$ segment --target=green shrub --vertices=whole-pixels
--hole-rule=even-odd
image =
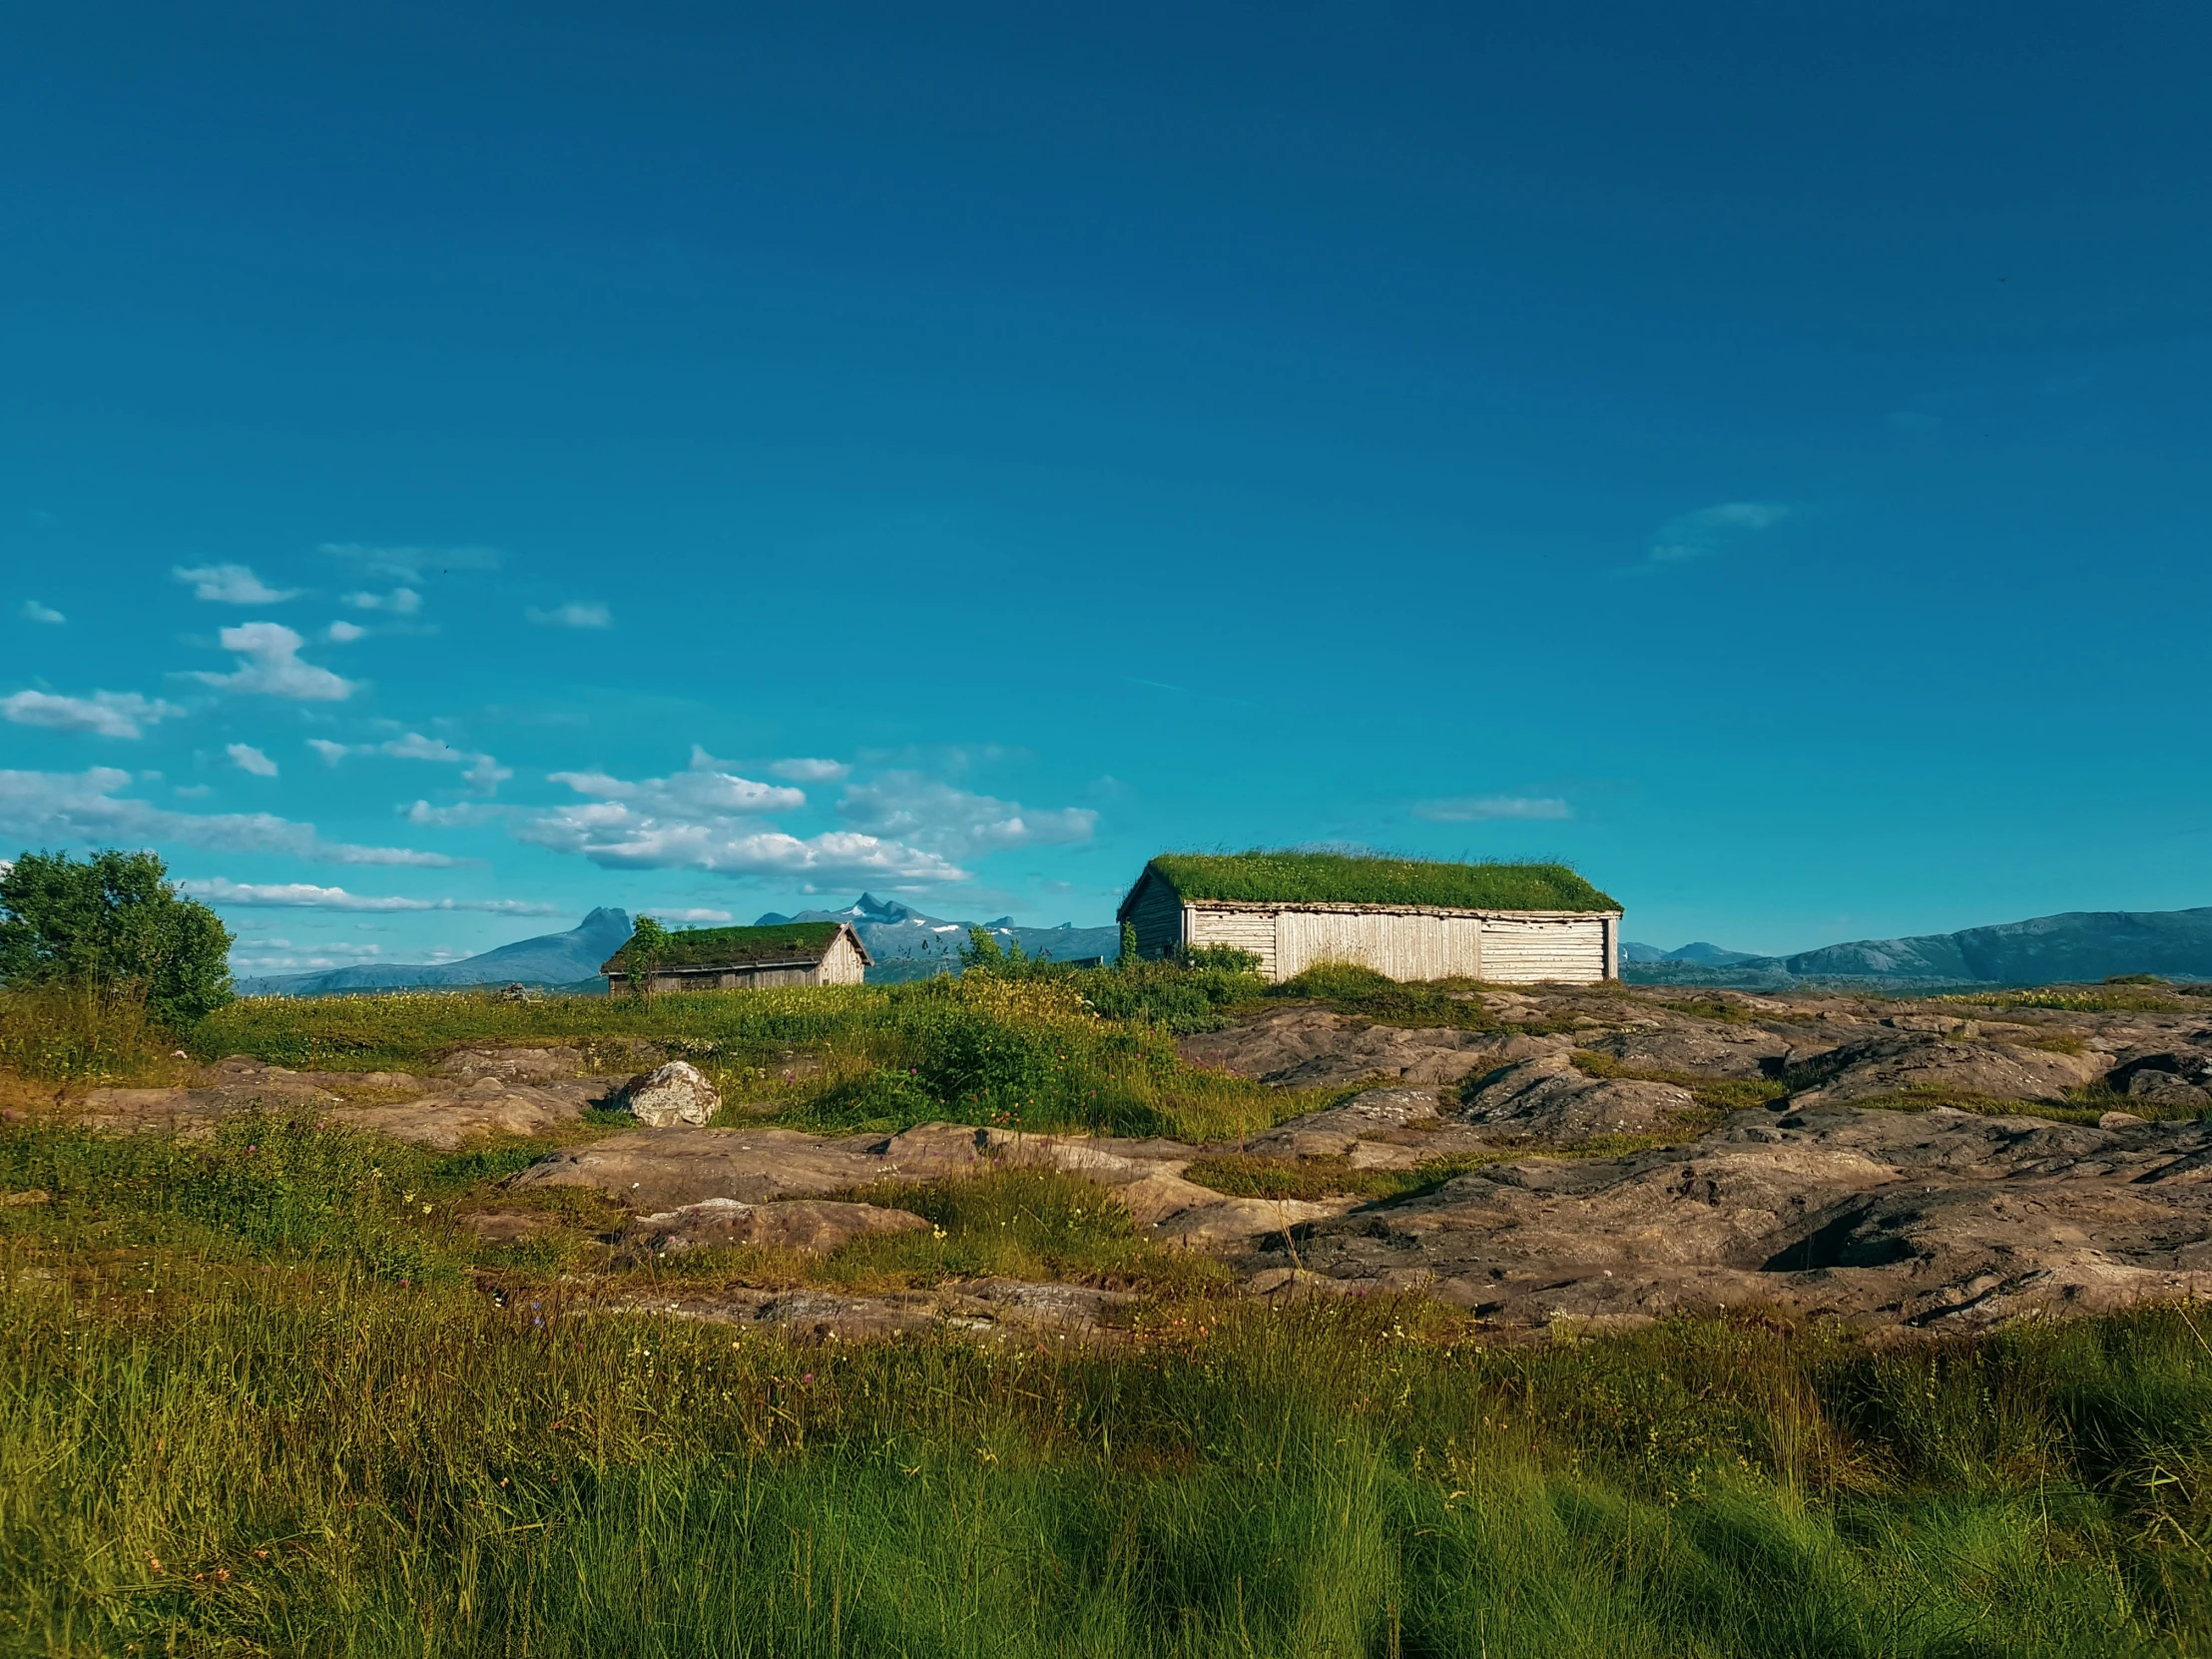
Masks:
[[[162,861],[152,853],[108,849],[79,862],[62,853],[23,852],[0,877],[0,984],[13,989],[66,987],[121,1001],[137,1000],[156,1024],[179,1029],[233,998],[227,955],[233,938],[211,908],[180,896]]]

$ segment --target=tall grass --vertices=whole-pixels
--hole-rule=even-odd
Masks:
[[[2199,1651],[2212,1634],[2205,1556],[2212,1363],[2178,1311],[2026,1330],[1977,1345],[1893,1353],[1745,1326],[1680,1324],[1635,1337],[1507,1352],[1452,1345],[1397,1306],[1224,1312],[1115,1351],[1005,1350],[946,1341],[812,1352],[710,1326],[575,1316],[550,1294],[495,1306],[468,1293],[298,1272],[118,1264],[65,1284],[23,1273],[21,1252],[0,1301],[0,1640],[16,1650],[625,1654],[2089,1654]]]
[[[682,992],[646,999],[562,998],[510,1003],[489,995],[401,994],[352,998],[239,1000],[209,1017],[191,1034],[195,1051],[207,1059],[238,1052],[296,1069],[366,1070],[421,1067],[461,1043],[603,1045],[610,1068],[634,1067],[639,1044],[700,1064],[734,1103],[762,1105],[788,1125],[827,1131],[896,1131],[930,1119],[1041,1130],[1074,1128],[1211,1142],[1252,1133],[1308,1107],[1305,1098],[1183,1063],[1175,1048],[1176,1019],[1143,1018],[1154,1002],[1179,1018],[1219,1006],[1243,975],[1148,964],[1137,974],[1062,971],[1024,976],[977,973],[897,985]],[[1104,1018],[1090,999],[1118,995],[1123,1018]]]
[[[0,988],[0,1069],[27,1077],[69,1084],[158,1083],[170,1081],[190,1068],[173,1052],[176,1040],[149,1016],[142,996],[129,992],[59,983],[51,986]]]

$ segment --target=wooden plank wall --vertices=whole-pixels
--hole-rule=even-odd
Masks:
[[[1221,910],[1194,906],[1188,911],[1189,941],[1193,946],[1228,946],[1249,951],[1260,958],[1260,974],[1270,980],[1290,976],[1279,972],[1279,917],[1275,912],[1264,910]]]
[[[1357,962],[1395,979],[1407,981],[1481,976],[1485,936],[1480,918],[1419,913],[1286,910],[1273,917],[1277,945],[1263,971],[1275,978],[1289,979],[1319,961]]]
[[[1602,917],[1551,919],[1489,917],[1483,921],[1483,977],[1499,983],[1521,983],[1548,980],[1593,983],[1607,978],[1607,919]]]
[[[1179,897],[1168,884],[1149,873],[1143,879],[1128,917],[1136,932],[1138,954],[1143,957],[1154,958],[1164,956],[1183,943],[1183,907]]]
[[[826,984],[861,984],[864,979],[864,965],[847,934],[840,932],[826,953],[817,976],[811,982]]]

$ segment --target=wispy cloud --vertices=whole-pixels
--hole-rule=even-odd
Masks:
[[[65,623],[67,619],[63,613],[34,599],[26,599],[20,608],[19,615],[27,620],[42,624],[59,625]]]
[[[1088,808],[1026,810],[1018,803],[962,791],[914,771],[895,771],[848,789],[837,805],[838,814],[855,827],[876,834],[898,836],[956,857],[1036,844],[1067,844],[1090,839],[1099,814]]]
[[[347,745],[324,739],[310,739],[305,742],[332,767],[348,755],[382,755],[396,758],[467,767],[463,780],[487,794],[514,775],[511,769],[500,767],[489,753],[464,751],[441,739],[435,739],[410,731],[397,738],[374,744]]]
[[[1669,564],[1707,557],[1721,551],[1741,536],[1765,530],[1787,517],[1790,509],[1780,504],[1759,502],[1726,502],[1674,518],[1661,528],[1647,552],[1650,563]]]
[[[355,894],[337,886],[322,886],[306,883],[243,883],[220,877],[181,880],[177,885],[192,896],[225,906],[306,908],[359,912],[469,911],[485,913],[539,916],[566,913],[557,905],[508,899],[427,898]]]
[[[366,630],[355,624],[341,620],[329,623],[324,631],[326,640],[332,643],[350,643],[365,637]]]
[[[312,826],[266,814],[197,815],[168,810],[118,793],[132,783],[131,773],[103,766],[77,774],[0,771],[0,834],[50,844],[150,846],[185,845],[212,851],[281,853],[323,863],[407,867],[454,867],[461,859],[410,848],[335,843],[324,840]]]
[[[615,625],[609,606],[602,602],[571,601],[549,610],[533,606],[525,609],[526,618],[536,624],[586,630],[608,629]]]
[[[239,666],[231,675],[202,671],[192,676],[204,683],[240,693],[266,695],[299,701],[341,701],[350,697],[357,686],[328,670],[300,661],[297,654],[305,641],[294,631],[276,623],[257,622],[223,629],[219,637],[223,648],[238,654]]]
[[[589,801],[539,815],[519,824],[513,832],[524,841],[583,856],[605,868],[691,868],[738,875],[775,875],[806,880],[900,880],[933,882],[964,879],[967,872],[935,852],[869,833],[832,831],[802,838],[760,823],[760,817],[803,807],[805,792],[746,779],[729,772],[703,751],[695,748],[691,770],[666,777],[629,781],[600,772],[565,772],[549,775]]]
[[[0,714],[12,723],[70,733],[84,733],[120,739],[140,739],[146,726],[184,714],[186,710],[159,700],[149,700],[138,694],[97,691],[89,698],[76,698],[27,689],[0,699]]]
[[[299,590],[276,590],[264,583],[250,567],[238,563],[195,567],[173,566],[173,576],[177,581],[193,585],[195,598],[204,601],[237,605],[279,603],[295,597]]]
[[[775,762],[768,769],[773,775],[798,783],[822,783],[842,781],[852,769],[846,764],[830,760],[809,758],[792,758]]]
[[[239,769],[252,775],[262,777],[275,777],[278,775],[278,767],[267,754],[257,747],[242,743],[232,743],[227,746],[226,752]]]
[[[410,825],[429,828],[458,828],[479,826],[506,817],[510,809],[480,802],[465,802],[444,806],[432,806],[427,800],[418,799],[404,813]]]
[[[409,616],[419,613],[422,603],[421,594],[412,588],[402,586],[383,594],[366,591],[351,592],[342,596],[342,602],[348,606],[363,611],[378,612],[399,616]]]
[[[1571,805],[1565,799],[1492,796],[1446,799],[1422,803],[1411,808],[1414,816],[1437,822],[1454,823],[1500,820],[1553,821],[1572,819]]]
[[[692,907],[671,909],[656,907],[649,912],[658,920],[688,923],[728,923],[734,919],[733,912],[721,909]]]

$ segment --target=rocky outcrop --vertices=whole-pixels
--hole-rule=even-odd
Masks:
[[[1467,1123],[1569,1146],[1602,1135],[1643,1135],[1679,1131],[1696,1108],[1695,1097],[1685,1088],[1665,1082],[1594,1078],[1581,1073],[1564,1054],[1530,1059],[1504,1068],[1481,1084],[1467,1099],[1465,1116]]]
[[[472,1046],[454,1050],[438,1060],[432,1070],[436,1077],[472,1080],[491,1078],[506,1082],[531,1082],[574,1077],[585,1069],[585,1058],[578,1049],[566,1046],[534,1047],[490,1047]]]
[[[911,1212],[866,1204],[798,1200],[756,1205],[717,1197],[671,1211],[640,1217],[625,1225],[618,1240],[618,1255],[668,1256],[710,1248],[752,1247],[811,1255],[823,1255],[864,1235],[930,1230],[930,1222]]]
[[[2070,1091],[2097,1080],[2105,1071],[2099,1057],[1946,1038],[1929,1031],[1887,1030],[1836,1047],[1809,1060],[1793,1060],[1786,1074],[1800,1104],[1840,1104],[1893,1096],[1953,1094],[1998,1100],[2062,1103]]]
[[[1324,1009],[1301,1005],[1275,1010],[1245,1024],[1184,1039],[1179,1048],[1186,1059],[1287,1088],[1326,1088],[1384,1076],[1408,1084],[1451,1083],[1514,1056],[1513,1044],[1565,1048],[1565,1039],[1533,1039],[1512,1034],[1442,1028],[1412,1028],[1375,1024]]]
[[[1849,1109],[1741,1113],[1692,1146],[1605,1160],[1527,1161],[1478,1169],[1423,1197],[1307,1226],[1281,1247],[1264,1239],[1247,1260],[1255,1279],[1294,1265],[1340,1291],[1420,1288],[1496,1321],[1540,1324],[1561,1316],[1619,1322],[1720,1305],[1773,1304],[1812,1314],[1932,1327],[1976,1328],[2031,1310],[2103,1309],[2141,1298],[2212,1292],[2212,1129],[2197,1124],[2134,1124],[2108,1130],[1939,1109],[1926,1113]]]
[[[653,1128],[706,1124],[721,1105],[720,1095],[708,1078],[688,1061],[668,1061],[650,1073],[632,1080],[622,1091],[622,1100],[639,1122]]]

